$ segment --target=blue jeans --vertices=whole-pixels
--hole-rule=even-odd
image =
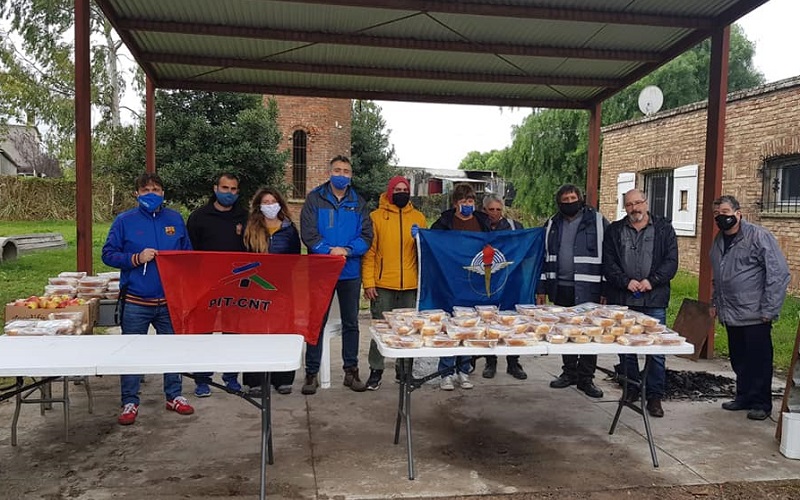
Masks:
[[[121,323],[121,330],[123,335],[146,335],[150,324],[156,329],[157,334],[174,334],[167,306],[165,305],[152,307],[129,303],[125,303]],[[139,404],[140,402],[138,394],[142,375],[120,375],[122,405],[130,403]],[[181,395],[182,386],[181,381],[181,375],[173,374],[163,374],[164,391],[167,402]]]
[[[343,369],[357,368],[358,364],[359,336],[358,316],[361,290],[361,278],[346,280],[338,280],[335,289],[338,297],[342,323],[342,347]],[[324,328],[330,309],[330,304],[325,316],[316,346],[306,343],[305,367],[307,375],[313,375],[319,372],[322,353]]]
[[[660,399],[664,398],[666,387],[666,380],[665,355],[649,355],[650,367],[647,379],[647,398],[651,399],[655,398]],[[633,354],[619,354],[623,372],[629,379],[637,382],[641,380],[637,355]],[[659,320],[660,324],[666,324],[666,308],[646,307],[637,307],[631,306],[630,309],[647,315]]]
[[[457,372],[468,374],[471,372],[472,368],[470,363],[472,356],[453,356],[449,357],[439,357],[438,369],[442,377],[452,375]]]

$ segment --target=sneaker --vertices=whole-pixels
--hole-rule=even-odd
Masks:
[[[465,373],[458,373],[457,378],[458,376],[458,382],[462,389],[471,389],[475,386],[474,385],[469,379],[468,375]]]
[[[318,378],[318,374],[307,374],[305,382],[301,389],[301,393],[305,395],[312,395],[316,393],[319,386]]]
[[[203,398],[211,396],[211,391],[210,386],[204,383],[198,383],[194,391],[194,395],[199,398]]]
[[[134,423],[138,414],[138,409],[139,405],[133,403],[129,403],[124,405],[121,413],[118,418],[118,423],[121,425],[130,425]]]
[[[242,391],[242,387],[239,382],[235,379],[233,379],[229,381],[226,381],[226,387],[229,391],[236,392],[240,392]]]
[[[452,375],[448,375],[443,377],[440,383],[440,389],[446,391],[453,391],[455,388],[454,383],[454,379]]]
[[[190,415],[194,413],[194,408],[191,406],[186,398],[182,396],[178,396],[172,400],[166,402],[166,409],[177,413],[183,415]]]
[[[291,394],[292,390],[292,385],[279,385],[276,390],[279,394],[286,395]]]
[[[381,385],[381,381],[383,370],[370,369],[370,375],[366,383],[366,386],[368,390],[374,391],[379,389]]]

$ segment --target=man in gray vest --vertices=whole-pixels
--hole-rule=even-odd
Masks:
[[[564,184],[557,192],[555,198],[559,211],[545,223],[545,247],[543,268],[537,291],[537,304],[544,304],[548,296],[552,303],[562,306],[571,306],[586,302],[600,302],[603,285],[602,260],[603,238],[608,221],[592,207],[585,205],[580,189],[572,184]],[[550,383],[551,388],[565,388],[573,384],[590,397],[599,398],[604,394],[593,382],[597,361],[597,355],[562,355],[562,374]]]

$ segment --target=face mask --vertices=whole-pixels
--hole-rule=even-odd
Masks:
[[[575,202],[563,203],[559,203],[559,211],[564,215],[568,217],[573,217],[581,210],[582,206],[581,201],[573,201]]]
[[[393,193],[392,199],[392,203],[401,209],[405,207],[409,202],[410,198],[410,194],[405,192],[399,192],[397,193]]]
[[[471,216],[473,214],[475,206],[471,205],[460,205],[459,208],[459,212],[462,216],[467,217]]]
[[[217,191],[215,194],[218,203],[224,207],[229,207],[235,204],[238,199],[238,195],[230,192],[221,192]]]
[[[732,228],[737,224],[738,220],[735,215],[728,215],[720,214],[715,217],[715,221],[720,230],[724,231],[728,230]]]
[[[268,219],[272,220],[276,219],[281,209],[280,204],[276,203],[270,204],[261,204],[260,209],[263,215]]]
[[[164,200],[163,196],[151,192],[137,197],[139,205],[144,209],[150,213],[153,213],[163,204]]]
[[[330,181],[334,188],[340,190],[345,190],[350,183],[351,178],[344,176],[339,176],[335,175],[330,177]]]

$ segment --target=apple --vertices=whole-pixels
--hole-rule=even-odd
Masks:
[[[39,306],[38,302],[29,301],[31,302],[25,302],[25,307],[29,308],[30,309],[35,309],[39,308]]]

